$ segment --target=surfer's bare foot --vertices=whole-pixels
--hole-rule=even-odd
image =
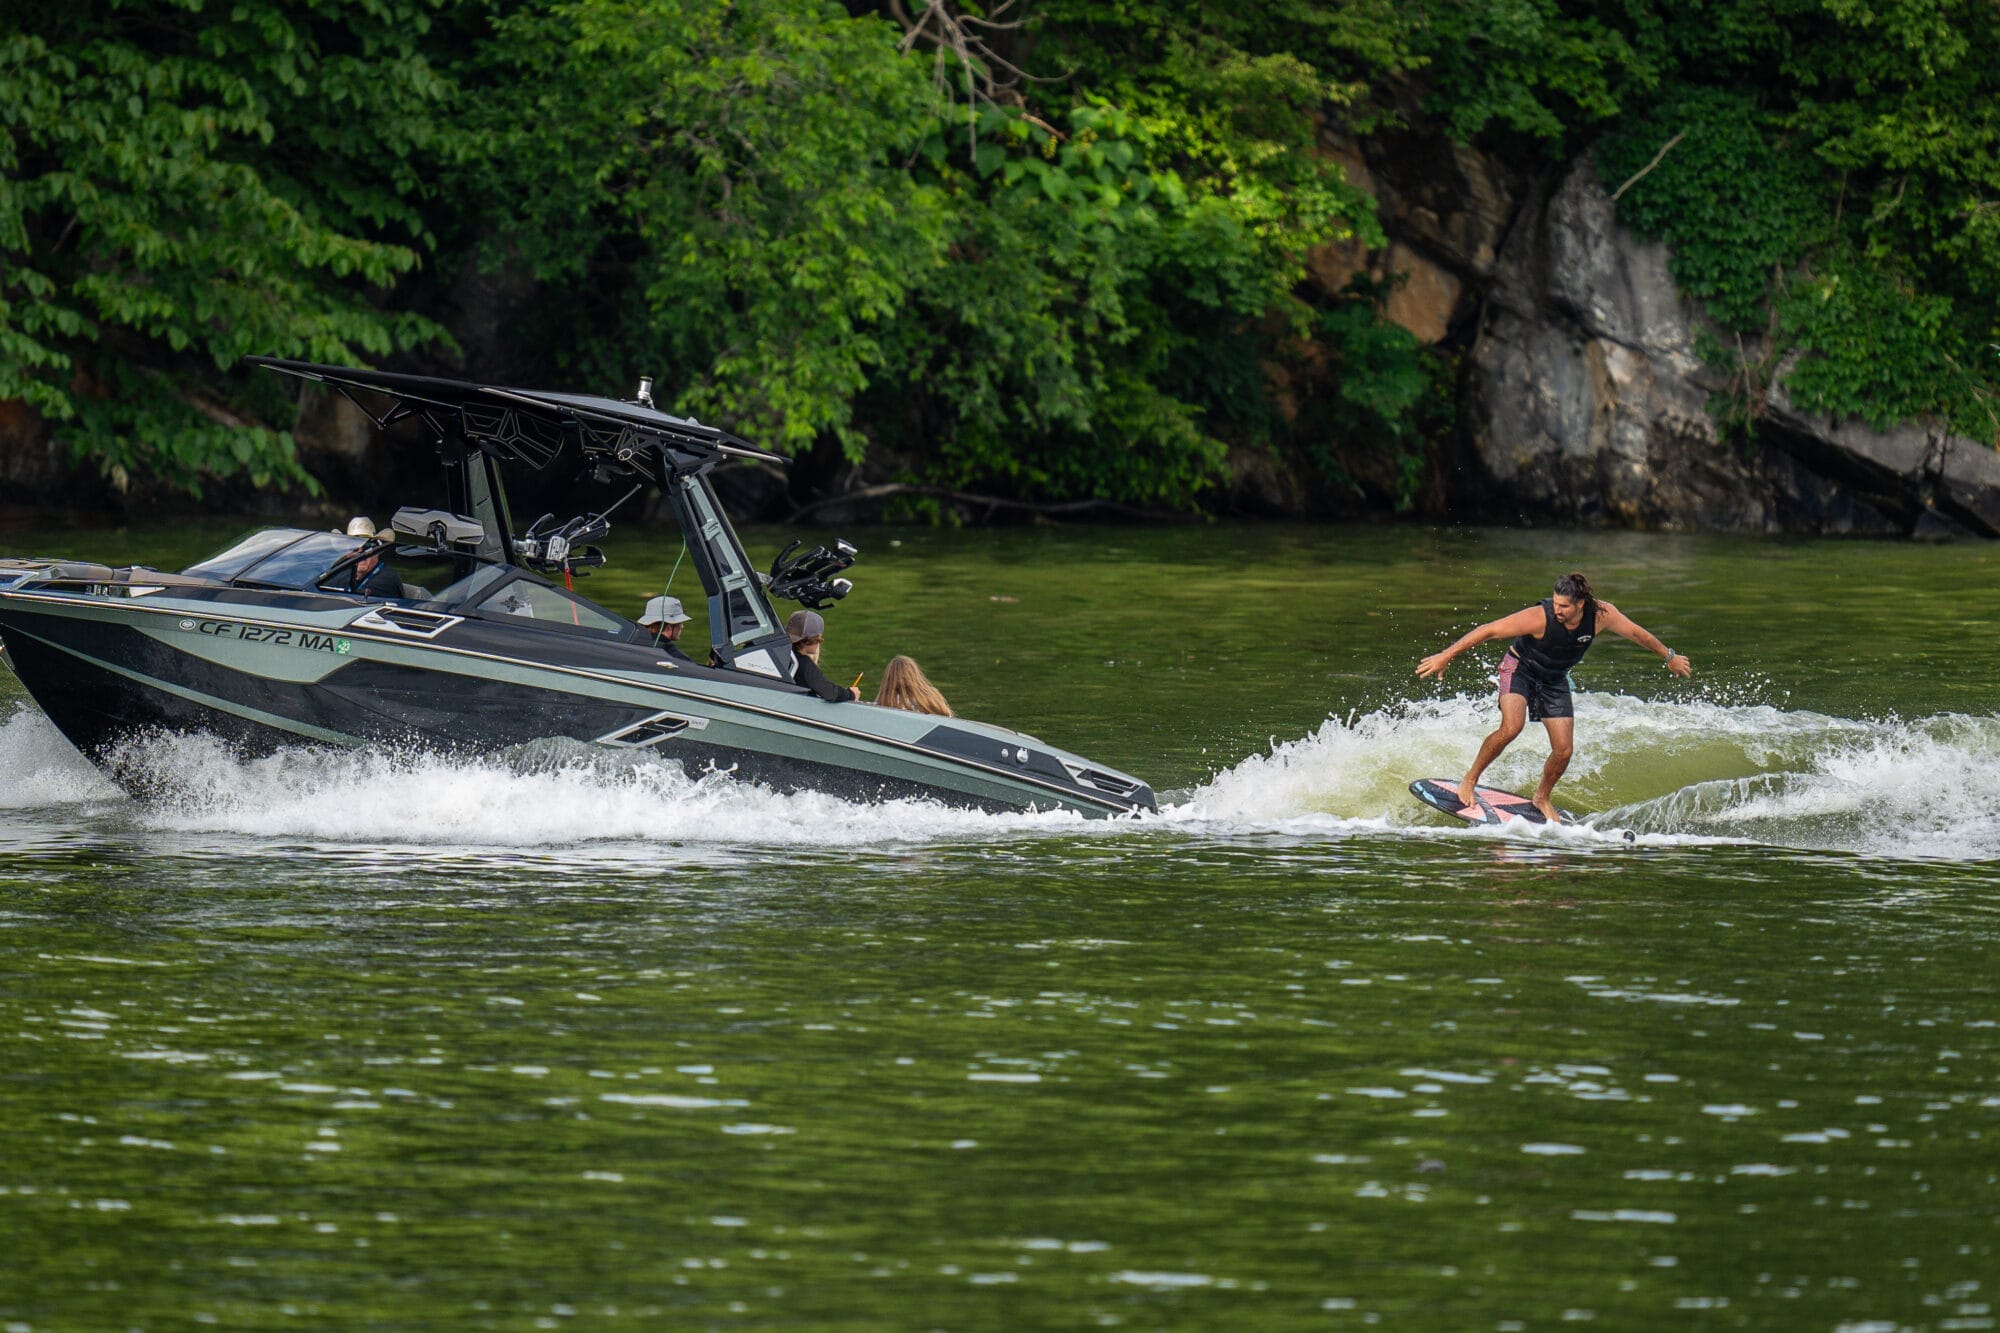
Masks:
[[[1548,823],[1560,825],[1564,822],[1558,810],[1554,806],[1550,797],[1538,796],[1534,797],[1532,802],[1536,809],[1542,813]]]
[[[1460,782],[1457,793],[1461,809],[1475,805],[1475,780],[1468,778]]]

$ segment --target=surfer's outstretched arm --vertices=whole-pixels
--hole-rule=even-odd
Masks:
[[[1456,655],[1470,647],[1498,639],[1509,639],[1525,635],[1538,636],[1544,627],[1543,610],[1538,604],[1500,619],[1485,623],[1470,631],[1441,652],[1426,657],[1416,666],[1415,673],[1421,678],[1440,677]]]
[[[1669,648],[1656,636],[1607,603],[1600,601],[1598,605],[1598,621],[1600,628],[1620,635],[1663,658],[1668,669],[1674,674],[1684,678],[1692,675],[1692,667],[1686,656]]]

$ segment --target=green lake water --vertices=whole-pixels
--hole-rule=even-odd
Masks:
[[[1152,780],[1164,813],[1116,823],[850,804],[533,751],[450,765],[420,754],[299,752],[245,763],[202,741],[153,741],[137,753],[177,794],[134,805],[77,757],[0,672],[0,1329],[1430,1327],[1993,1328],[2000,1291],[2000,549],[1465,529],[1223,527],[863,532],[854,597],[830,612],[825,664],[837,680],[911,653],[962,713],[1015,726]],[[1528,605],[1568,568],[1695,662],[1691,683],[1614,638],[1578,669],[1577,756],[1560,799],[1606,826],[1505,835],[1449,827],[1406,795],[1411,777],[1457,775],[1492,720],[1492,648],[1465,655],[1439,685],[1414,681],[1413,663],[1475,623]],[[123,530],[0,529],[7,551],[185,565],[246,524]],[[673,556],[622,530],[586,592],[629,614],[662,586]],[[1531,728],[1488,779],[1531,787],[1547,747]]]

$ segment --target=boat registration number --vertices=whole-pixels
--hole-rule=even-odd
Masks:
[[[179,622],[180,629],[208,636],[227,638],[347,655],[351,648],[350,640],[332,635],[280,627],[225,621],[206,621],[186,619]]]

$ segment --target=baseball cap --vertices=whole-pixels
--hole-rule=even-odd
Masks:
[[[650,599],[637,623],[644,626],[662,623],[678,624],[687,622],[690,618],[685,613],[679,599],[669,596],[656,596]]]
[[[791,641],[796,642],[811,638],[820,638],[824,636],[824,618],[814,611],[802,609],[791,614],[785,624],[786,633]]]

